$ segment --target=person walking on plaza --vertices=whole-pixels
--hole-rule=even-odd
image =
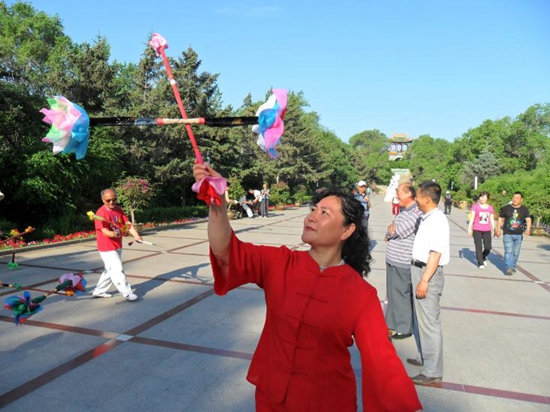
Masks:
[[[92,294],[93,297],[106,298],[113,297],[108,291],[113,284],[121,294],[129,301],[134,301],[138,298],[132,291],[131,287],[128,282],[125,275],[121,258],[122,252],[122,230],[129,225],[129,232],[139,243],[142,239],[120,207],[116,205],[117,196],[114,189],[107,189],[101,192],[101,198],[103,202],[103,206],[98,209],[96,213],[103,220],[95,219],[95,226],[97,237],[97,247],[105,267]]]
[[[401,183],[397,189],[397,193],[402,211],[388,227],[386,237],[386,286],[388,302],[385,315],[388,328],[395,331],[391,339],[402,339],[410,337],[413,331],[413,310],[411,274],[412,247],[422,213],[415,202],[416,191],[411,183]]]
[[[397,189],[396,189],[392,199],[392,215],[394,219],[400,212],[400,205],[399,198],[397,194]]]
[[[361,277],[370,270],[370,242],[363,222],[364,208],[351,194],[338,190],[324,190],[316,195],[303,223],[302,241],[310,245],[310,250],[291,250],[284,246],[280,247],[257,245],[239,240],[230,226],[223,198],[220,205],[209,204],[208,234],[215,293],[222,296],[246,283],[253,283],[260,287],[265,295],[266,309],[265,323],[246,378],[255,386],[256,411],[330,411],[349,412],[357,410],[357,394],[355,373],[351,365],[349,347],[355,343],[361,355],[363,407],[365,411],[414,411],[422,409],[414,386],[388,337],[388,332],[376,290]],[[195,164],[193,168],[194,177],[197,182],[209,176],[220,177],[218,173],[207,164]]]
[[[264,182],[262,190],[260,192],[260,203],[259,207],[260,211],[260,216],[264,218],[267,218],[268,214],[269,203],[269,199],[270,191],[266,182],[265,184]]]
[[[481,269],[485,269],[487,257],[490,253],[492,246],[492,238],[495,232],[494,210],[492,206],[487,203],[489,197],[489,193],[483,190],[479,195],[478,202],[471,207],[468,231],[468,236],[473,237],[475,246],[478,268]]]
[[[413,289],[415,291],[414,308],[417,321],[417,345],[419,352],[417,357],[407,359],[408,363],[421,367],[420,373],[412,378],[413,382],[420,384],[429,384],[441,381],[443,376],[443,338],[440,314],[440,301],[444,286],[443,267],[449,263],[450,255],[450,234],[448,220],[438,207],[441,195],[441,187],[436,182],[426,181],[419,185],[416,201],[423,214],[420,225],[413,244],[411,274]]]
[[[370,212],[371,204],[369,197],[366,192],[367,188],[366,181],[362,180],[357,183],[357,191],[354,196],[361,204],[364,209],[364,213],[363,222],[366,228],[368,228],[368,221],[370,216]]]
[[[501,237],[501,229],[504,234],[503,241],[505,251],[506,275],[511,276],[516,272],[516,266],[519,256],[524,235],[529,237],[531,229],[531,219],[529,211],[526,207],[522,205],[524,197],[520,191],[513,193],[512,202],[501,208],[496,229],[496,236]]]
[[[450,191],[446,191],[446,193],[444,199],[444,214],[449,215],[451,214],[452,204],[452,196],[450,193]]]

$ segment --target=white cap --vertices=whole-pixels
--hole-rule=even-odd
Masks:
[[[358,182],[357,185],[358,186],[367,186],[367,183],[363,180],[362,180]]]

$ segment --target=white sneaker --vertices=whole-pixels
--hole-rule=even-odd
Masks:
[[[479,269],[483,269],[481,270],[485,269],[485,265],[481,264],[483,265],[479,265]]]
[[[134,301],[138,299],[138,296],[133,293],[129,294],[131,295],[126,296],[126,300],[130,301]]]
[[[106,293],[100,293],[98,294],[94,293],[92,294],[93,298],[111,298],[112,296],[112,294]]]

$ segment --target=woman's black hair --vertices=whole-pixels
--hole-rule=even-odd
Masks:
[[[350,237],[344,241],[342,252],[342,259],[362,276],[366,276],[370,271],[371,256],[370,253],[370,240],[368,236],[367,227],[363,224],[364,208],[359,200],[355,199],[351,194],[340,189],[327,189],[316,194],[311,203],[315,205],[322,199],[330,196],[334,196],[340,199],[342,212],[345,226],[355,223],[356,229]]]

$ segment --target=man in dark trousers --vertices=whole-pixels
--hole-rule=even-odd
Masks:
[[[416,192],[411,183],[401,183],[396,191],[402,210],[388,227],[386,237],[386,286],[388,301],[385,317],[389,329],[395,331],[391,339],[402,339],[410,337],[413,331],[413,303],[411,273],[412,248],[422,213],[415,202]]]
[[[449,215],[451,214],[452,202],[452,196],[450,193],[450,191],[446,191],[445,197],[444,200],[444,214]]]

